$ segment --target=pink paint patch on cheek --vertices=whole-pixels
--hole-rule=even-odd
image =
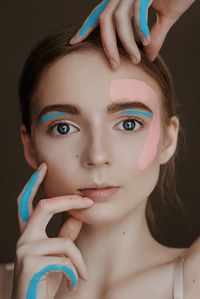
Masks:
[[[139,101],[143,103],[151,109],[153,113],[153,117],[149,126],[149,130],[148,135],[140,155],[138,160],[139,168],[142,170],[146,168],[151,161],[155,158],[159,141],[160,135],[160,117],[158,101],[158,97],[155,91],[148,85],[144,81],[133,79],[116,79],[111,82],[110,91],[110,97],[112,102],[117,101],[124,99],[134,101]]]

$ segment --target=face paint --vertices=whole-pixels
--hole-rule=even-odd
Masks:
[[[21,197],[19,201],[19,212],[21,219],[25,222],[27,222],[29,219],[29,200],[31,196],[32,192],[32,191],[38,180],[39,176],[39,168],[32,176],[25,187],[23,192],[22,193]]]
[[[109,2],[109,0],[104,0],[93,12],[90,16],[88,20],[86,22],[81,29],[79,33],[80,36],[84,36],[89,29],[97,23],[100,15],[104,10]]]
[[[153,117],[151,122],[149,128],[148,136],[141,153],[139,157],[138,163],[141,170],[147,167],[147,166],[154,158],[156,154],[160,136],[160,115],[159,111],[158,98],[156,92],[148,85],[144,82],[140,80],[130,79],[116,79],[112,81],[110,88],[110,97],[112,101],[118,101],[125,98],[129,100],[136,101],[140,101],[150,108],[153,113]]]
[[[76,277],[72,269],[64,265],[54,264],[50,265],[49,265],[38,272],[33,276],[28,287],[27,293],[26,295],[26,299],[37,299],[37,291],[39,283],[43,276],[50,272],[64,272],[69,277],[71,282],[72,288],[74,288],[77,282]]]
[[[147,18],[148,14],[148,7],[151,1],[149,0],[141,0],[140,3],[140,28],[142,32],[145,35],[143,36],[147,36],[151,33],[149,31]]]
[[[129,114],[127,115],[143,115],[147,117],[148,118],[152,118],[153,116],[153,114],[149,112],[137,110],[134,110],[128,109],[123,111],[122,110],[121,114],[125,115]]]
[[[50,119],[61,116],[65,116],[67,114],[63,112],[51,112],[53,113],[49,113],[41,116],[39,120],[39,124],[42,124]]]

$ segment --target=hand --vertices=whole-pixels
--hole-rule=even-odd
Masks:
[[[158,54],[162,46],[167,34],[172,26],[174,25],[181,16],[195,1],[196,0],[154,0],[152,3],[152,7],[153,7],[156,13],[156,21],[151,30],[151,43],[147,46],[144,49],[148,57],[152,60],[154,60]]]
[[[133,17],[135,31],[136,31],[144,47],[144,51],[151,60],[154,60],[158,54],[168,32],[172,26],[178,19],[189,7],[195,0],[124,0],[105,0],[95,7],[86,19],[81,27],[75,35],[70,41],[70,44],[75,44],[85,40],[92,31],[100,24],[100,28],[101,38],[104,50],[106,55],[109,60],[111,65],[114,70],[118,67],[120,60],[116,39],[116,30],[121,41],[127,51],[132,62],[136,64],[140,62],[141,58],[140,52],[135,41],[134,35],[131,23],[131,18]],[[150,6],[155,9],[156,15],[156,21],[151,30],[151,32],[149,32],[147,21],[148,17],[148,10]]]
[[[71,216],[63,225],[57,238],[49,238],[46,233],[46,226],[54,214],[73,209],[79,209],[88,208],[93,204],[93,200],[77,195],[70,195],[40,200],[35,209],[33,210],[32,202],[37,191],[46,174],[47,168],[45,163],[42,163],[39,169],[33,175],[20,194],[17,199],[19,210],[19,222],[21,235],[17,243],[14,277],[12,296],[13,299],[45,299],[43,298],[53,299],[59,287],[63,274],[66,275],[68,287],[71,291],[77,284],[79,275],[84,281],[89,279],[86,266],[81,253],[73,242],[77,237],[82,227],[82,223]],[[65,231],[65,238],[62,237],[63,227]],[[31,217],[26,217],[28,209]]]

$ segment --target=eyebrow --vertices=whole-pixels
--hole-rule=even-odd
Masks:
[[[151,109],[143,103],[139,101],[126,101],[122,100],[124,101],[120,101],[114,102],[112,103],[107,106],[107,114],[111,114],[127,109],[132,109],[137,108],[135,109],[140,109],[153,113]],[[78,106],[70,104],[55,104],[53,105],[49,105],[44,107],[39,114],[38,119],[40,119],[42,115],[46,114],[53,111],[55,112],[56,111],[64,112],[72,115],[76,115],[80,116],[82,113],[82,111]]]

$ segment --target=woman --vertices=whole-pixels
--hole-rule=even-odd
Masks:
[[[141,51],[142,59],[139,65],[131,64],[120,42],[119,49],[122,59],[120,67],[114,72],[110,69],[104,56],[98,30],[94,31],[86,42],[75,46],[69,46],[68,42],[73,33],[64,29],[40,43],[33,51],[25,65],[20,84],[20,100],[23,124],[20,129],[25,158],[28,164],[36,171],[22,191],[18,198],[21,235],[17,245],[12,298],[18,299],[49,298],[141,298],[181,298],[183,290],[181,276],[184,272],[184,298],[196,298],[200,288],[195,279],[199,277],[199,240],[190,248],[172,248],[162,245],[152,236],[149,227],[154,228],[153,216],[148,197],[164,177],[170,179],[179,133],[179,120],[176,113],[173,91],[167,69],[160,58],[151,63]],[[45,231],[46,227],[53,214],[65,211],[71,217],[63,223],[57,238],[48,238]],[[32,208],[32,201],[41,183],[47,198],[40,200],[35,209]],[[180,268],[183,262],[183,254],[185,258],[183,272]],[[69,291],[71,287],[77,287],[74,292]],[[101,190],[89,190],[97,187]],[[174,297],[172,294],[174,282]]]

